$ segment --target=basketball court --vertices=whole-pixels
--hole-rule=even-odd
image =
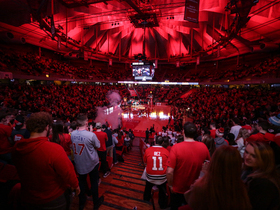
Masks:
[[[122,112],[122,125],[127,129],[125,130],[131,129],[134,131],[134,135],[138,137],[145,137],[145,132],[147,128],[150,129],[153,125],[156,132],[162,131],[162,127],[168,125],[169,118],[171,115],[171,107],[167,105],[159,104],[157,105],[150,106],[148,105],[134,105],[125,107]]]

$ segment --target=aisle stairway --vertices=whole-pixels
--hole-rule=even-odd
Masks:
[[[101,176],[102,181],[99,187],[99,196],[104,195],[104,203],[100,206],[99,210],[116,210],[114,209],[127,210],[137,209],[140,210],[152,210],[153,208],[151,203],[143,200],[143,194],[145,187],[145,181],[141,180],[141,176],[143,172],[144,168],[139,147],[139,140],[141,139],[136,137],[133,142],[133,146],[131,150],[123,156],[125,162],[120,162],[113,166],[111,170],[111,173],[108,177],[104,178]],[[78,199],[76,196],[73,201],[71,206],[71,210],[78,209]],[[86,204],[85,210],[93,210],[93,204],[89,197],[89,199]]]

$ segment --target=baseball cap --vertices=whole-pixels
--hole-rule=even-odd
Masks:
[[[99,122],[97,122],[95,126],[98,130],[99,129],[102,127],[102,124]]]
[[[278,115],[270,117],[269,119],[270,123],[274,124],[272,125],[280,126],[280,114],[278,114]]]

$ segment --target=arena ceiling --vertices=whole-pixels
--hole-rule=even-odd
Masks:
[[[70,57],[83,57],[87,59],[95,59],[116,62],[130,62],[136,59],[145,58],[150,61],[174,63],[181,62],[196,62],[206,60],[222,59],[247,53],[269,50],[278,49],[280,41],[280,0],[232,0],[232,4],[227,0],[120,0],[0,0],[0,39],[10,42],[24,42],[50,49]],[[190,14],[185,11],[186,7],[193,6],[189,3],[198,3],[199,7],[198,19],[186,20]]]

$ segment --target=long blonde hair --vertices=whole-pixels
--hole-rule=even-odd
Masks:
[[[206,189],[207,198],[205,198],[208,205],[208,209],[226,209],[230,210],[239,209],[251,209],[251,205],[247,193],[245,186],[241,179],[242,161],[240,154],[237,149],[227,145],[223,145],[217,149],[214,153],[210,162],[208,170],[202,179],[202,180],[206,185]]]
[[[249,131],[247,129],[243,128],[242,127],[239,131],[238,135],[236,139],[237,140],[242,137],[244,141],[245,143],[245,141],[250,135]]]
[[[275,160],[273,151],[271,147],[266,143],[255,141],[257,142],[251,142],[251,141],[247,143],[252,146],[254,150],[256,156],[257,164],[258,165],[256,170],[247,177],[258,178],[266,178],[273,182],[277,187],[279,191],[280,185],[280,179],[279,175],[276,170]]]
[[[205,134],[202,138],[202,142],[206,145],[209,151],[210,155],[211,156],[212,156],[216,149],[215,142],[213,138],[208,134]]]

